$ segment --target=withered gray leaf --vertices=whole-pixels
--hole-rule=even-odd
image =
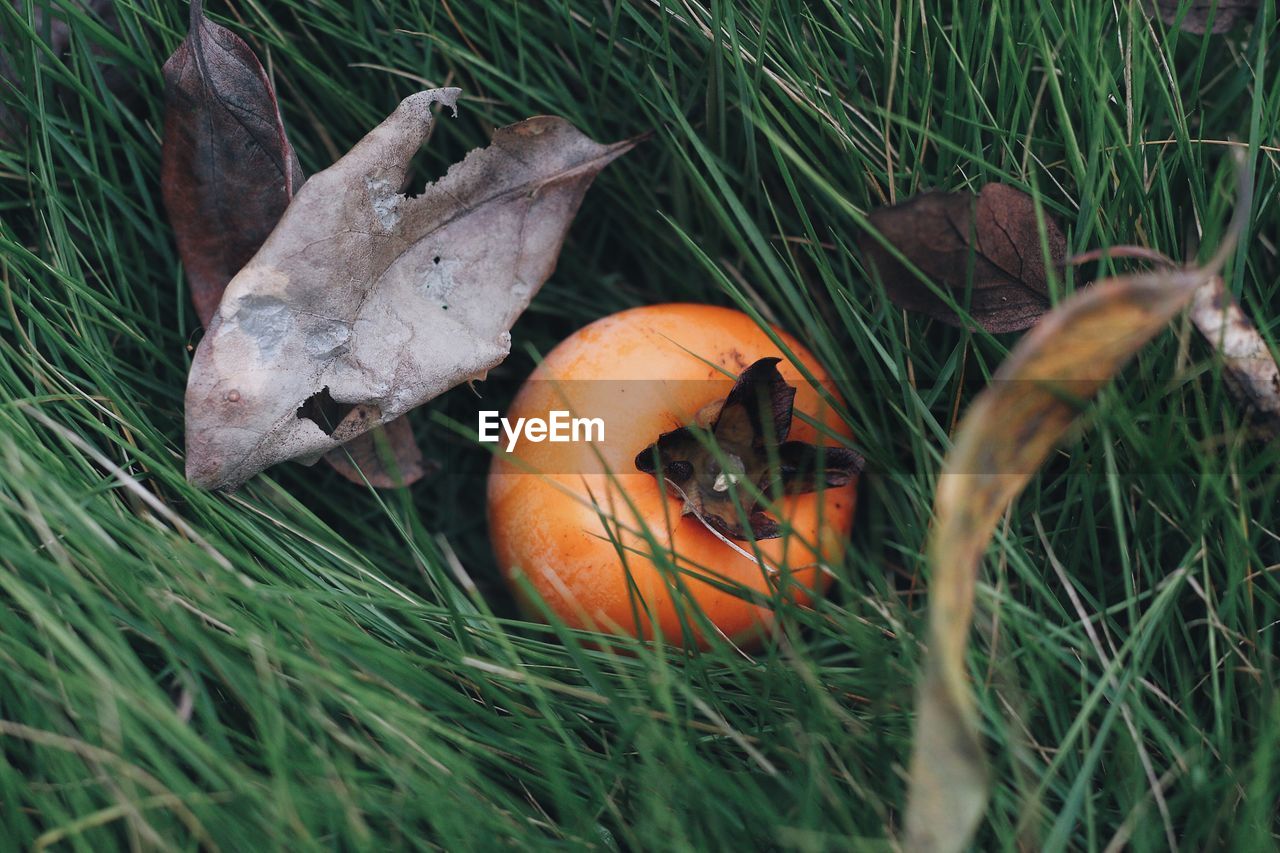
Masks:
[[[472,152],[414,199],[402,194],[409,162],[429,131],[433,102],[455,107],[458,89],[436,89],[412,95],[332,167],[309,178],[259,252],[231,282],[194,359],[186,394],[187,476],[195,485],[231,489],[272,464],[293,458],[306,463],[462,383],[482,378],[509,353],[511,326],[552,271],[567,229],[594,175],[634,143],[597,144],[558,117],[536,117],[496,131],[490,146]],[[315,416],[318,409],[330,413],[323,424]]]
[[[1189,313],[1193,322],[1205,338],[1222,355],[1224,375],[1232,392],[1249,410],[1263,437],[1270,440],[1280,434],[1280,368],[1260,333],[1228,290],[1221,276],[1215,276],[1209,283],[1201,287],[1193,297]]]
[[[283,124],[273,89],[256,55],[240,37],[205,18],[200,0],[192,0],[188,35],[165,64],[166,104],[162,158],[162,194],[183,263],[200,324],[208,326],[230,281],[261,247],[306,179]],[[334,469],[353,482],[385,488],[411,484],[424,475],[422,454],[409,423],[392,423],[385,432],[394,457],[384,466],[370,435],[356,437],[344,449],[325,456]]]
[[[954,192],[928,191],[897,205],[875,209],[868,214],[872,226],[925,276],[946,292],[986,330],[997,333],[1028,329],[1049,307],[1048,278],[1033,199],[1024,192],[1003,184],[989,183],[976,195],[967,191]],[[869,272],[878,275],[893,302],[903,308],[925,314],[955,326],[963,323],[949,304],[869,233],[858,240]],[[1048,254],[1052,267],[1061,268],[1066,254],[1066,240],[1058,224],[1046,214],[1044,220]]]
[[[1256,15],[1259,5],[1258,0],[1154,0],[1154,5],[1163,22],[1169,26],[1178,26],[1184,31],[1195,34],[1220,34],[1230,31],[1239,20],[1252,20]]]

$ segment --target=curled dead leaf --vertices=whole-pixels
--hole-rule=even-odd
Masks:
[[[412,95],[332,167],[309,178],[259,252],[231,282],[195,356],[187,387],[187,476],[193,483],[210,488],[233,488],[270,465],[293,458],[307,463],[463,382],[482,378],[509,353],[511,326],[553,270],[564,236],[585,192],[598,172],[635,143],[597,144],[558,117],[536,117],[496,131],[491,145],[471,153],[413,199],[402,193],[409,162],[432,126],[431,104],[455,107],[458,89],[436,89]]]
[[[383,427],[358,435],[324,455],[325,462],[346,479],[359,485],[367,484],[380,489],[400,488],[415,483],[435,469],[424,462],[423,453],[417,442],[409,416],[405,415],[387,422]]]
[[[1076,293],[1046,315],[1015,347],[965,414],[943,466],[935,498],[935,523],[927,546],[930,565],[928,652],[918,698],[906,818],[907,848],[914,851],[959,851],[967,848],[985,808],[987,770],[977,711],[967,680],[965,659],[980,561],[1003,512],[1018,495],[1093,395],[1217,274],[1241,232],[1250,206],[1247,177],[1242,179],[1244,188],[1228,238],[1205,268],[1171,269],[1105,280]]]
[[[975,195],[969,192],[925,192],[899,204],[870,211],[868,221],[892,247],[971,316],[983,329],[996,333],[1028,329],[1049,307],[1049,278],[1033,198],[1021,191],[1003,184],[988,183]],[[867,233],[858,241],[869,270],[880,279],[890,299],[900,307],[925,314],[952,325],[962,325],[962,320],[950,304],[882,243]],[[1066,239],[1056,221],[1046,213],[1043,218],[1049,267],[1060,269],[1066,254]]]

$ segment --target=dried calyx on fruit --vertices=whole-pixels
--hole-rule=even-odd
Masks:
[[[737,540],[778,538],[782,533],[776,520],[760,507],[760,500],[847,485],[862,469],[864,461],[859,454],[844,448],[788,440],[796,391],[777,370],[778,358],[762,358],[743,370],[726,398],[709,403],[696,415],[694,424],[664,433],[635,457],[638,470],[655,476],[685,502],[681,514],[697,516],[704,524],[723,535]],[[750,534],[739,521],[745,518]]]

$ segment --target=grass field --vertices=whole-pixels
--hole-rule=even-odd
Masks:
[[[485,535],[483,478],[490,452],[454,429],[446,402],[418,413],[417,435],[442,472],[400,492],[372,493],[321,467],[278,466],[229,497],[195,490],[183,480],[183,387],[198,329],[158,192],[163,62],[186,32],[185,3],[118,0],[119,32],[108,31],[68,1],[72,50],[60,58],[39,47],[25,3],[0,9],[16,82],[0,95],[28,127],[0,147],[0,849],[329,849],[552,847],[604,849],[892,849],[900,839],[929,573],[922,556],[936,476],[957,417],[1017,338],[956,330],[895,309],[861,265],[855,245],[868,210],[928,188],[961,189],[1001,180],[1031,192],[1064,224],[1071,252],[1132,242],[1187,259],[1211,253],[1231,211],[1234,146],[1255,166],[1254,218],[1226,278],[1273,348],[1280,337],[1280,77],[1275,5],[1224,37],[1170,31],[1137,3],[694,1],[461,2],[293,0],[213,2],[208,12],[251,42],[275,82],[290,135],[308,174],[327,166],[412,90],[446,84],[464,88],[459,118],[442,122],[418,162],[423,183],[507,121],[559,113],[602,142],[655,132],[598,178],[568,239],[556,273],[514,330],[514,353],[480,389],[501,410],[542,353],[586,322],[630,306],[673,300],[748,306],[803,339],[841,384],[867,465],[852,546],[826,603],[786,614],[788,638],[753,655],[635,647],[623,655],[522,619],[503,588]],[[1179,318],[1128,367],[1008,514],[982,572],[970,665],[992,764],[990,804],[977,849],[1274,849],[1280,834],[1280,448],[1248,439],[1210,348]],[[1068,277],[1059,296],[1108,270],[1092,264]]]

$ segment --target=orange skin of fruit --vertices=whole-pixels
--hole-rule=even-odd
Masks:
[[[654,621],[667,641],[707,646],[707,632],[680,612],[691,597],[723,636],[740,646],[753,646],[774,622],[774,612],[697,578],[708,575],[776,599],[780,593],[802,605],[827,588],[831,577],[816,564],[841,562],[855,511],[856,483],[783,498],[765,509],[782,523],[783,536],[768,541],[735,543],[747,553],[741,554],[692,516],[681,516],[682,498],[666,493],[654,476],[636,470],[634,458],[663,433],[691,423],[701,408],[727,395],[737,374],[760,357],[781,356],[780,373],[797,391],[790,438],[833,446],[836,435],[851,438],[850,430],[766,334],[745,314],[726,308],[682,303],[633,308],[594,322],[560,343],[531,375],[504,416],[511,422],[567,409],[573,416],[604,418],[605,442],[535,443],[522,439],[508,455],[504,434],[487,480],[490,536],[501,569],[529,615],[541,612],[524,595],[526,583],[568,626],[652,638]],[[829,379],[812,355],[788,334],[777,335],[819,384]],[[681,571],[675,574],[652,561],[653,545],[638,532],[645,528]],[[755,546],[778,573],[773,582],[752,555]],[[827,427],[826,437],[803,420],[801,412]],[[600,515],[613,519],[607,532]]]

